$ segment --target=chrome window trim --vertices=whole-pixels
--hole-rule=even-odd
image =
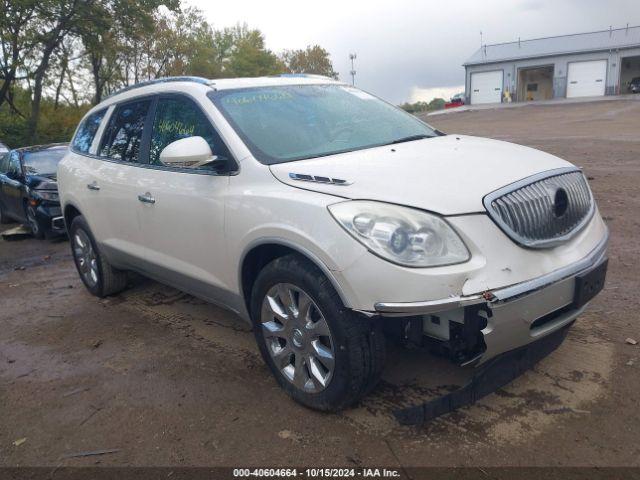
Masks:
[[[583,219],[569,232],[562,236],[544,240],[535,240],[527,239],[511,229],[502,219],[499,213],[493,208],[492,204],[494,200],[519,189],[545,179],[558,176],[569,173],[580,172],[584,177],[584,174],[580,168],[574,167],[564,167],[539,173],[525,178],[494,191],[486,195],[483,199],[483,203],[492,221],[510,238],[520,245],[525,247],[538,249],[543,248],[552,248],[568,241],[580,232],[592,218],[595,211],[595,200],[587,182],[587,188],[590,198],[590,209]]]

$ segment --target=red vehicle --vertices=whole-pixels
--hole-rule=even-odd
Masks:
[[[450,102],[445,103],[445,107],[446,109],[459,107],[465,104],[464,99],[464,93],[459,93],[451,97],[451,98]]]

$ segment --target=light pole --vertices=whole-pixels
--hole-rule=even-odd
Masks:
[[[349,58],[351,62],[351,69],[350,73],[352,78],[352,86],[355,86],[355,78],[356,72],[354,66],[354,61],[357,57],[358,56],[354,53],[350,53],[349,56]]]

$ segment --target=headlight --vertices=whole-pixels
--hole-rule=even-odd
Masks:
[[[54,202],[58,202],[59,201],[59,197],[58,192],[54,191],[50,191],[32,190],[32,192],[36,198],[43,200]]]
[[[348,201],[328,206],[329,210],[335,219],[354,237],[374,253],[392,262],[411,267],[429,267],[463,263],[470,258],[468,250],[456,232],[440,217],[415,209],[371,201]]]

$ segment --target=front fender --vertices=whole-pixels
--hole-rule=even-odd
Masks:
[[[308,240],[301,236],[296,240],[291,240],[291,235],[287,235],[288,238],[277,236],[264,236],[256,239],[247,245],[241,256],[238,268],[237,279],[241,295],[244,297],[245,293],[242,286],[243,265],[248,254],[256,248],[267,245],[276,245],[286,247],[298,253],[306,258],[322,271],[332,284],[340,297],[343,304],[346,308],[353,308],[352,301],[353,293],[345,282],[341,282],[336,274],[338,270],[330,268],[328,264],[320,258],[327,255],[318,254],[317,245],[312,244]]]

